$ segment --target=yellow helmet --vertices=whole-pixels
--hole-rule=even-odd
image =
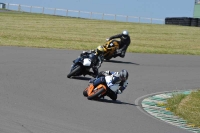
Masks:
[[[96,55],[103,55],[103,54],[105,51],[103,47],[104,46],[98,46],[96,50]]]

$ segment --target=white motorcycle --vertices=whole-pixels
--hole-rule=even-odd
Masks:
[[[69,78],[72,76],[77,76],[84,75],[84,76],[88,74],[89,76],[90,74],[89,75],[90,71],[90,70],[92,67],[94,58],[95,58],[93,53],[89,53],[91,54],[87,57],[81,56],[76,59],[73,61],[73,66],[72,64],[71,70],[69,74],[66,76]]]

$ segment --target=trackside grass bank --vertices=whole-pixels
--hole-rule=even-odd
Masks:
[[[112,35],[120,33],[124,30],[128,30],[130,34],[132,42],[129,48],[128,47],[128,52],[146,53],[169,54],[181,54],[200,55],[200,36],[200,31],[199,27],[175,26],[166,25],[146,24],[130,23],[126,22],[106,21],[94,20],[56,16],[40,14],[35,14],[19,12],[14,12],[10,11],[8,12],[0,11],[0,46],[16,46],[35,47],[39,47],[67,49],[75,49],[84,50],[93,49],[100,45],[104,44],[106,39]]]
[[[188,124],[194,127],[200,127],[200,94],[200,90],[196,91],[195,91],[188,95],[183,94],[179,94],[175,95],[171,98],[167,100],[166,108],[167,108],[172,112],[186,120],[187,120]]]

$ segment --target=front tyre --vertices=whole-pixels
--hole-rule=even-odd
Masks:
[[[75,74],[76,73],[80,71],[81,70],[81,66],[78,65],[77,67],[70,72],[67,76],[69,78]]]
[[[87,100],[98,99],[102,96],[100,95],[106,90],[103,88],[95,90],[94,90],[92,95],[91,95],[87,97],[89,99]]]
[[[87,93],[88,89],[89,88],[86,88],[83,92],[83,94],[86,98],[88,95]]]

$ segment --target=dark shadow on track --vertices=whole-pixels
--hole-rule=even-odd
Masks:
[[[96,100],[94,101],[103,102],[117,104],[124,104],[134,106],[139,106],[131,103],[122,102],[118,100],[115,101],[106,99],[98,99],[100,100]]]
[[[122,61],[112,60],[105,60],[104,62],[119,63],[130,64],[139,65],[140,65],[140,64],[129,62]]]

